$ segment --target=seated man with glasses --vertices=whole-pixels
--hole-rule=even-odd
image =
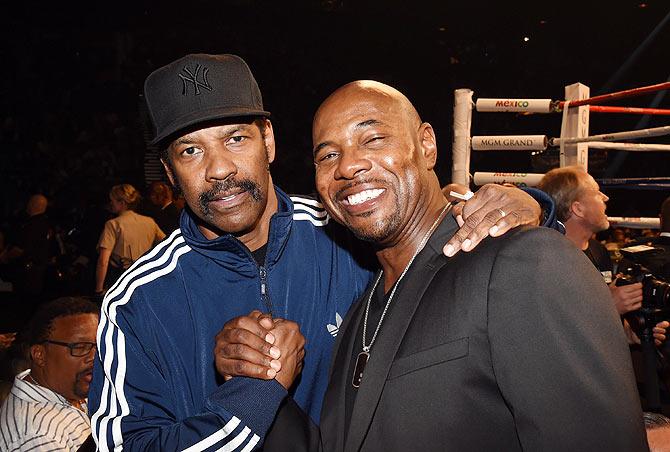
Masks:
[[[100,309],[93,303],[81,298],[63,297],[42,305],[31,320],[27,339],[30,350],[31,368],[17,375],[10,393],[0,410],[0,450],[49,450],[78,451],[90,436],[90,423],[87,413],[86,399],[91,381],[94,357],[96,349],[96,332]]]

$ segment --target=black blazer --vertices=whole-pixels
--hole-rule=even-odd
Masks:
[[[626,339],[606,286],[597,271],[581,252],[558,232],[544,228],[516,229],[500,238],[488,239],[471,252],[445,259],[440,249],[458,228],[453,218],[446,216],[401,283],[375,343],[356,400],[346,440],[344,431],[345,387],[352,383],[351,355],[365,303],[360,302],[351,309],[339,333],[321,419],[321,448],[328,452],[357,451],[605,451],[647,451],[646,437]]]

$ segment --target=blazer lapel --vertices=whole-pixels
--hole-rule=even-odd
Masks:
[[[428,286],[437,272],[446,262],[442,257],[442,247],[454,233],[458,227],[452,215],[447,215],[413,263],[391,302],[392,306],[382,324],[379,335],[371,350],[370,359],[365,369],[362,385],[359,389],[353,409],[352,416],[344,451],[359,451],[373,418],[383,390],[390,368],[416,310]],[[351,346],[347,358],[351,356]]]
[[[388,373],[408,327],[419,303],[429,283],[440,266],[432,267],[425,267],[426,259],[417,258],[413,264],[417,268],[423,266],[422,271],[409,273],[397,291],[391,303],[396,305],[388,312],[382,324],[379,335],[371,350],[370,359],[365,369],[361,386],[358,391],[352,414],[345,450],[350,451],[359,450],[371,422],[385,384]]]
[[[334,350],[335,354],[331,363],[330,380],[324,399],[323,407],[328,407],[327,411],[322,411],[320,424],[323,450],[328,451],[344,451],[345,399],[346,384],[351,384],[351,376],[348,371],[351,357],[356,338],[356,333],[362,320],[364,302],[360,301],[355,306],[353,312],[349,313],[339,331]],[[360,299],[366,301],[371,286]]]

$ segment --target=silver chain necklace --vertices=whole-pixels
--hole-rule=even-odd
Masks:
[[[352,381],[353,387],[358,388],[361,383],[365,367],[369,359],[371,348],[375,341],[380,330],[381,326],[397,288],[417,256],[424,247],[428,240],[440,221],[451,205],[448,203],[442,210],[436,219],[422,239],[417,248],[393,287],[390,295],[386,303],[372,338],[369,344],[365,346],[366,340],[368,317],[372,298],[383,275],[382,269],[372,288],[368,297],[364,318],[362,337],[362,351],[358,354],[355,365]]]

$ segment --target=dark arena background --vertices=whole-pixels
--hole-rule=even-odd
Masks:
[[[636,393],[620,328],[627,332],[643,408],[670,416],[670,339],[670,256],[670,239],[658,231],[660,206],[670,193],[670,0],[312,0],[48,1],[3,1],[0,34],[0,285],[0,450],[28,450],[28,441],[41,441],[41,419],[33,437],[12,449],[13,431],[38,419],[16,408],[20,386],[53,390],[82,419],[87,393],[94,437],[128,450],[220,448],[253,448],[270,425],[286,389],[313,420],[318,421],[330,362],[336,370],[343,348],[329,360],[333,344],[363,338],[352,359],[347,381],[343,405],[328,414],[346,412],[347,443],[372,451],[374,440],[387,441],[391,448],[424,449],[413,438],[433,442],[433,410],[484,406],[445,429],[470,441],[470,432],[491,444],[548,445],[552,450],[574,431],[589,441],[564,449],[616,450],[598,442],[631,439],[618,450],[641,439]],[[365,156],[382,179],[349,186],[323,178],[337,206],[352,219],[352,230],[376,243],[357,245],[327,225],[327,214],[311,199],[293,200],[291,216],[282,203],[270,226],[271,203],[259,203],[265,162],[254,127],[249,148],[227,145],[225,153],[253,149],[229,159],[207,155],[200,167],[184,156],[175,166],[195,215],[170,196],[143,96],[143,82],[152,71],[191,53],[240,55],[252,69],[274,128],[276,154],[270,170],[275,184],[289,194],[315,194],[311,120],[321,102],[338,87],[355,80],[372,79],[402,91],[436,132],[439,153],[436,171],[443,188],[452,179],[452,149],[470,149],[471,137],[530,136],[577,139],[569,128],[589,116],[588,136],[665,127],[665,135],[635,139],[654,150],[588,149],[588,170],[608,198],[607,213],[595,184],[581,173],[582,186],[567,225],[567,238],[585,253],[565,249],[554,230],[522,231],[441,264],[438,242],[453,225],[434,179],[427,183],[395,159],[401,152],[383,144]],[[278,341],[256,348],[274,353],[292,340],[295,346],[268,370],[256,362],[257,376],[277,377],[271,392],[230,396],[217,390],[239,368],[246,349],[216,333],[253,308],[291,321],[271,323]],[[472,151],[468,172],[542,174],[561,165],[558,146],[541,151]],[[545,100],[546,112],[473,112],[470,134],[454,132],[454,90],[472,89],[474,99]],[[525,196],[512,187],[488,198],[480,230],[506,232],[514,217],[533,222],[539,211],[517,200]],[[579,82],[590,89],[589,98],[659,84],[644,94],[565,111],[573,122],[562,128],[565,87]],[[395,340],[384,376],[366,384],[389,398],[368,398],[362,375],[371,353],[391,344]],[[371,280],[369,246],[374,246],[383,269],[368,292],[363,320],[342,320]],[[373,401],[361,409],[408,425],[357,423],[356,399]],[[68,296],[80,314],[40,314],[47,301]],[[61,351],[41,372],[18,374],[41,365],[29,346],[45,348]],[[220,98],[205,107],[195,95],[185,108],[197,119],[224,106]],[[253,87],[246,76],[230,77],[228,62],[210,63],[227,83]],[[180,113],[165,120],[165,136],[191,130]],[[219,127],[201,133],[204,156],[227,129],[216,123]],[[507,408],[539,442],[526,442],[503,414]],[[232,161],[249,179],[212,181],[229,168]],[[40,379],[48,374],[64,379],[59,388],[74,388],[74,400]],[[454,234],[468,250],[483,235]],[[163,108],[167,90],[157,81],[154,97]],[[225,101],[226,113],[253,105],[236,101]],[[518,409],[503,390],[503,383],[522,401]],[[499,442],[496,430],[513,432],[509,443]],[[333,101],[321,120],[337,118]],[[249,419],[221,401],[249,409]],[[618,139],[604,144],[623,148],[633,141]],[[560,226],[545,208],[543,223]],[[394,116],[405,138],[408,121]],[[465,382],[460,399],[451,397],[459,382]],[[59,336],[80,327],[89,335]],[[341,162],[329,175],[343,176]],[[601,275],[612,285],[601,288]]]
[[[0,138],[2,152],[0,213],[4,224],[22,210],[30,193],[43,192],[50,198],[50,209],[61,213],[63,223],[78,223],[106,203],[109,186],[126,181],[144,189],[149,178],[162,177],[153,154],[146,155],[149,130],[141,96],[143,79],[154,69],[185,54],[195,52],[239,54],[249,63],[258,81],[275,128],[279,151],[272,170],[276,183],[290,193],[313,192],[310,127],[312,115],[320,102],[335,88],[354,79],[375,79],[395,86],[408,95],[424,119],[435,126],[441,151],[438,173],[444,184],[450,181],[453,89],[468,87],[479,97],[512,97],[564,99],[564,86],[578,81],[590,87],[592,95],[668,81],[669,74],[668,53],[670,46],[669,4],[664,0],[635,1],[631,0],[546,2],[352,0],[276,1],[246,0],[191,1],[185,2],[82,3],[18,1],[3,10]],[[589,171],[596,177],[670,177],[667,154],[590,151]],[[520,116],[516,114],[474,115],[472,135],[529,134],[560,135],[561,115]],[[471,171],[542,172],[558,163],[556,151],[533,157],[527,152],[472,153]],[[608,190],[610,216],[655,216],[668,190],[618,190]],[[591,115],[591,134],[667,125],[667,116]],[[661,92],[615,103],[645,107],[669,108],[668,98]],[[666,144],[665,136],[653,141]]]

